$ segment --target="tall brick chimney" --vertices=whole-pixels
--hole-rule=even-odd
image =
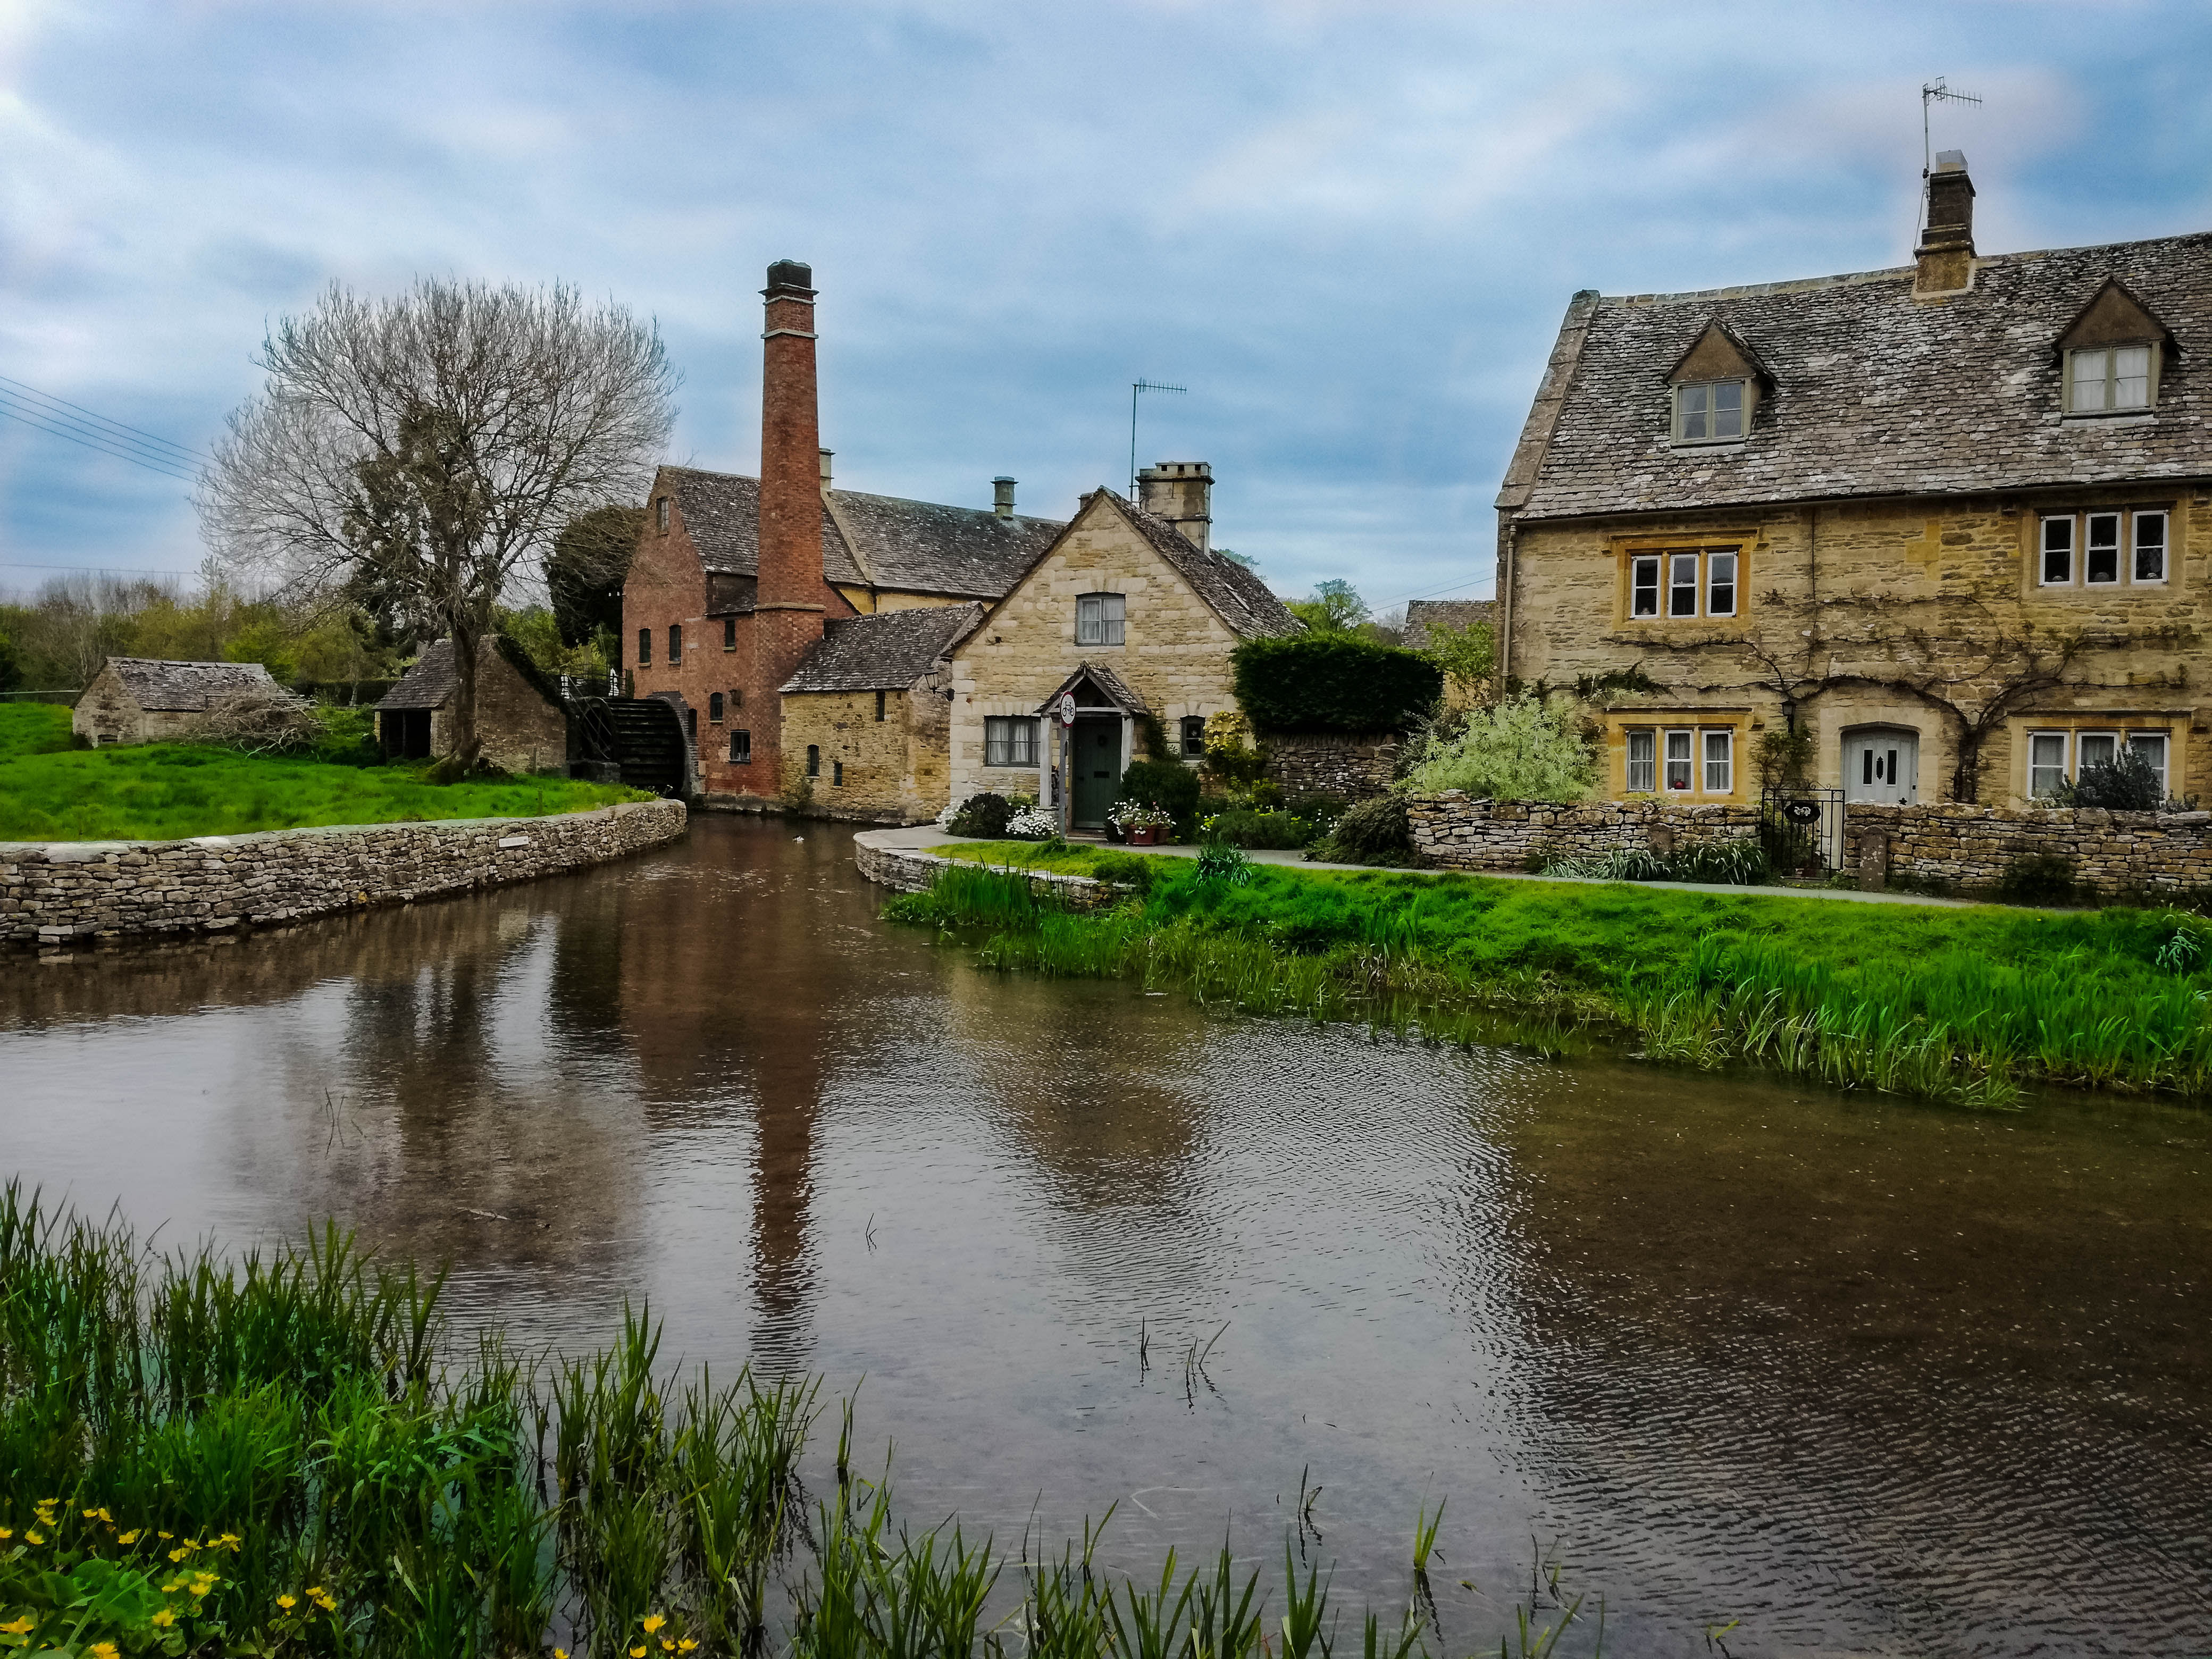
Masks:
[[[1972,203],[1975,193],[1962,151],[1948,150],[1938,153],[1927,181],[1926,222],[1916,255],[1915,295],[1942,295],[1960,292],[1971,287],[1974,247],[1972,237]]]
[[[818,439],[814,297],[811,266],[781,259],[768,268],[765,308],[757,605],[762,610],[803,606],[822,610],[824,588],[822,521],[823,460]]]
[[[1139,507],[1145,511],[1166,520],[1202,551],[1208,550],[1210,537],[1210,493],[1212,482],[1210,464],[1203,462],[1163,462],[1139,472]]]

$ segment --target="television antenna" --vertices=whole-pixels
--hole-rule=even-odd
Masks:
[[[1981,97],[1948,88],[1945,76],[1938,76],[1931,82],[1924,83],[1921,89],[1923,124],[1923,180],[1929,177],[1932,170],[1932,149],[1930,135],[1930,106],[1936,102],[1950,102],[1979,106],[1983,102]]]
[[[1137,431],[1138,402],[1140,394],[1146,392],[1186,393],[1188,388],[1181,385],[1152,382],[1141,378],[1132,384],[1132,401],[1129,486],[1129,497],[1133,501],[1136,499],[1138,489],[1136,456],[1137,453]]]

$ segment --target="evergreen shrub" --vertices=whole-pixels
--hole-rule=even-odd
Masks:
[[[1169,813],[1173,819],[1176,835],[1186,840],[1194,834],[1200,782],[1197,772],[1175,760],[1140,759],[1132,763],[1122,775],[1118,799],[1142,803]]]
[[[1411,865],[1413,851],[1409,817],[1404,799],[1395,795],[1388,795],[1359,803],[1346,811],[1334,824],[1328,836],[1312,845],[1307,857],[1316,861],[1401,866]]]
[[[980,839],[995,839],[1006,837],[1015,808],[1004,795],[985,791],[969,798],[953,816],[947,828],[956,836]]]
[[[1418,653],[1344,635],[1310,635],[1249,641],[1237,647],[1232,657],[1237,696],[1255,726],[1262,731],[1356,733],[1401,732],[1426,714],[1441,697],[1443,673],[1433,661]]]

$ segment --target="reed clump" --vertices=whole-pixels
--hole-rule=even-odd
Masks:
[[[852,1403],[846,1401],[833,1492],[810,1496],[799,1465],[821,1406],[817,1382],[678,1373],[661,1361],[659,1331],[646,1310],[627,1310],[619,1341],[580,1358],[525,1362],[489,1331],[464,1345],[440,1308],[444,1277],[368,1257],[333,1227],[300,1244],[226,1261],[209,1248],[155,1257],[121,1224],[52,1212],[13,1182],[0,1192],[0,1650],[104,1659],[140,1655],[468,1659],[473,1656],[787,1656],[792,1659],[1331,1659],[1338,1636],[1326,1580],[1289,1562],[1279,1653],[1257,1574],[1242,1575],[1228,1552],[1182,1572],[1170,1554],[1158,1585],[1114,1582],[1093,1565],[1097,1528],[1054,1558],[1022,1547],[1018,1583],[993,1539],[970,1540],[955,1519],[919,1533],[896,1526],[890,1484],[852,1471]],[[1424,1626],[1413,1615],[1365,1623],[1365,1654],[1422,1659]]]
[[[885,915],[976,940],[981,964],[1062,976],[1120,977],[1185,990],[1208,1006],[1321,1021],[1352,1021],[1430,1042],[1522,1041],[1553,1052],[1591,1041],[1638,1039],[1648,1058],[1708,1068],[1741,1063],[1830,1083],[1986,1108],[2008,1106],[2034,1084],[2203,1096],[2212,1090],[2212,936],[2200,918],[2176,911],[2118,910],[2055,916],[1996,908],[1932,911],[1753,896],[1512,884],[1457,875],[1432,878],[1255,868],[1244,884],[1208,883],[1185,861],[1163,861],[1149,889],[1103,912],[1074,914],[1032,892],[1024,879],[976,869],[946,869],[930,891],[895,901]]]

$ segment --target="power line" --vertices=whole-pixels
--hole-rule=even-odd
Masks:
[[[1379,602],[1384,607],[1418,599],[1431,599],[1470,586],[1478,586],[1491,579],[1487,577],[1478,577],[1458,584]]]
[[[196,465],[207,464],[212,458],[196,450],[122,422],[116,422],[93,410],[4,375],[0,375],[0,382],[40,402],[56,404],[88,417],[100,425],[149,441],[161,450],[174,451],[179,456]]]
[[[156,568],[94,567],[79,565],[8,561],[0,561],[0,569],[27,569],[66,571],[76,573],[125,575],[168,575],[190,578],[199,575],[201,572]]]
[[[195,483],[194,475],[148,459],[141,453],[134,453],[58,426],[48,424],[7,403],[0,401],[0,416],[5,416],[46,434],[54,436],[155,471],[165,477],[187,483]]]

